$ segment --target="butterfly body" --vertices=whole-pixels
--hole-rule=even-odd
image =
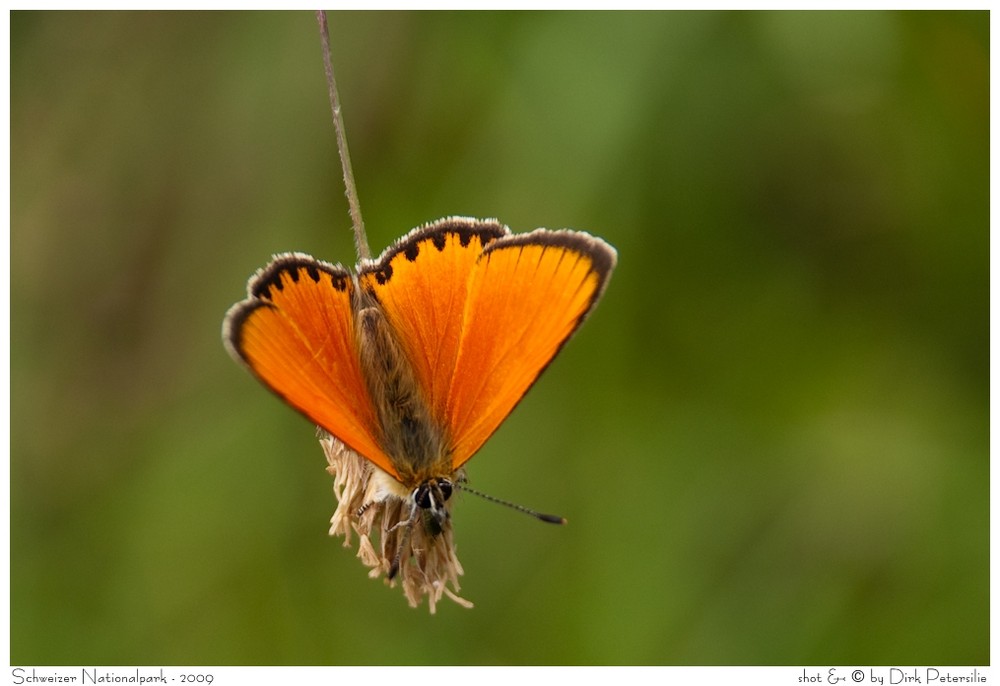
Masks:
[[[369,489],[374,499],[393,497],[409,499],[414,516],[422,509],[427,530],[441,529],[448,516],[445,504],[460,479],[461,469],[503,421],[595,305],[617,260],[614,248],[583,232],[538,230],[518,235],[494,220],[449,218],[414,229],[375,259],[363,261],[354,272],[297,252],[280,255],[248,281],[248,297],[231,308],[223,324],[223,339],[231,354],[285,401],[380,471]]]
[[[378,302],[368,293],[361,291],[358,304],[355,309],[356,315],[359,359],[362,375],[377,415],[378,444],[389,458],[396,472],[396,478],[405,487],[413,489],[431,478],[449,476],[452,470],[450,452],[444,428],[433,419],[420,390],[418,380]]]

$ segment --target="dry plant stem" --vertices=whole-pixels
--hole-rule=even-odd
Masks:
[[[354,179],[340,103],[332,65],[328,24],[325,11],[319,10],[316,14],[320,30],[323,51],[324,65],[333,120],[341,162],[345,187],[345,193],[349,203],[356,249],[360,261],[369,260],[371,256],[361,215],[360,206]]]
[[[334,477],[333,489],[339,503],[331,521],[330,535],[345,537],[344,546],[351,546],[352,533],[359,535],[358,556],[368,568],[370,578],[385,577],[385,583],[394,588],[398,580],[411,607],[417,607],[426,595],[431,613],[435,613],[437,604],[444,595],[464,607],[472,607],[472,603],[459,596],[460,587],[458,578],[464,573],[455,552],[451,519],[446,522],[441,533],[435,536],[430,534],[419,519],[410,526],[396,526],[410,518],[410,503],[402,498],[392,497],[373,501],[371,493],[373,476],[376,467],[329,434],[320,430],[319,439],[329,463],[328,470]],[[399,554],[399,570],[393,579],[387,578],[397,554]]]

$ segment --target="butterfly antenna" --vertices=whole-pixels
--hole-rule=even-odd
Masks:
[[[544,522],[559,524],[566,524],[567,520],[563,517],[554,515],[541,513],[521,505],[486,494],[476,490],[468,486],[463,482],[459,482],[454,485],[461,490],[472,494],[491,502],[511,508],[536,518]]]
[[[335,81],[331,58],[329,31],[326,12],[321,10],[316,12],[321,35],[325,72],[328,86],[328,90],[338,148],[342,166],[346,197],[348,199],[354,234],[355,244],[359,260],[370,260],[370,253],[360,209],[360,204],[355,185],[339,98]]]

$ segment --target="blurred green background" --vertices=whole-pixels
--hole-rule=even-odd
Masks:
[[[220,342],[221,317],[272,253],[299,249],[331,261],[355,262],[312,13],[13,13],[11,19],[11,660],[16,664],[986,664],[988,658],[988,52],[988,13],[334,13],[333,50],[365,220],[376,252],[415,225],[451,214],[499,218],[518,232],[541,226],[586,229],[616,245],[621,260],[601,306],[500,431],[468,466],[477,488],[569,518],[568,527],[551,527],[469,496],[456,504],[456,534],[471,611],[444,601],[434,617],[375,580],[326,530],[335,504],[314,430],[229,359]]]

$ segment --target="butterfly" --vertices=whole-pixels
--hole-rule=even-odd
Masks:
[[[517,235],[499,221],[452,217],[413,229],[375,259],[363,261],[353,270],[300,253],[281,253],[249,279],[247,298],[231,307],[223,323],[223,339],[229,353],[281,399],[373,466],[380,486],[369,491],[367,504],[394,497],[406,503],[410,514],[395,525],[412,526],[419,517],[432,534],[447,526],[448,500],[459,484],[462,466],[484,445],[594,308],[605,289],[618,257],[609,244],[584,232],[540,229]]]

